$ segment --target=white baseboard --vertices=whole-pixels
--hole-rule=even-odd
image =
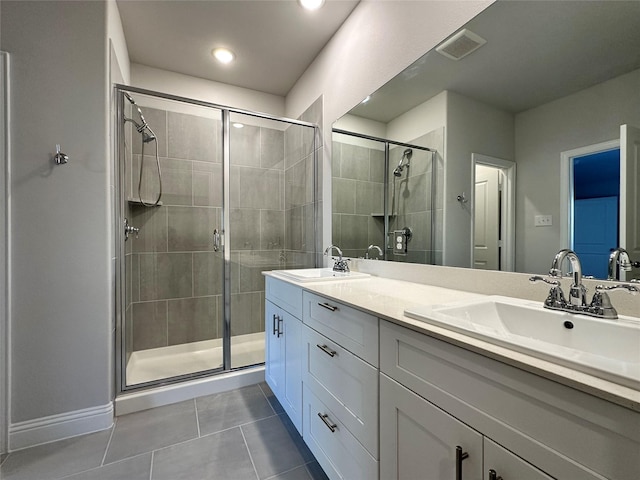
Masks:
[[[109,404],[65,413],[12,424],[9,427],[9,450],[14,451],[71,437],[107,429],[113,424],[113,415],[114,411],[113,402]]]
[[[121,394],[115,399],[115,414],[119,416],[155,407],[171,404],[205,395],[209,395],[256,384],[264,381],[264,366],[246,369],[212,376],[137,392]]]

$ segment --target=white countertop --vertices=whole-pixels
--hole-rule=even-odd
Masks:
[[[296,285],[305,290],[326,296],[394,323],[521,369],[604,399],[633,410],[640,412],[640,391],[621,385],[566,367],[459,333],[404,316],[405,309],[422,305],[434,305],[481,298],[485,295],[457,290],[373,276],[363,279],[333,280],[329,282],[298,282],[274,272],[262,272],[267,276]]]

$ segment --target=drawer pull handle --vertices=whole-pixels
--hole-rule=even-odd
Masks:
[[[318,303],[318,305],[333,312],[334,312],[339,309],[337,308],[339,307],[333,306],[331,305],[325,302],[326,303]]]
[[[273,335],[275,335],[277,334],[276,319],[278,318],[276,314],[273,314]]]
[[[283,322],[283,317],[278,316],[277,329],[277,338],[279,338],[284,333],[281,328],[281,326]]]
[[[332,433],[336,431],[337,427],[337,425],[336,424],[332,424],[328,419],[328,415],[324,414],[322,414],[318,412],[318,415],[324,423],[330,430]]]
[[[498,476],[496,471],[492,469],[490,469],[489,472],[489,480],[502,480],[504,479],[500,476]]]
[[[469,456],[468,452],[463,452],[462,448],[460,446],[456,446],[456,466],[455,468],[456,480],[462,480],[462,461],[469,457]]]
[[[331,357],[333,357],[336,355],[336,351],[331,350],[327,345],[321,345],[317,344],[317,347],[321,349],[324,352]]]

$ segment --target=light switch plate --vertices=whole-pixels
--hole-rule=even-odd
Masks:
[[[534,218],[534,223],[536,227],[545,226],[552,226],[553,224],[552,219],[552,215],[536,215]]]

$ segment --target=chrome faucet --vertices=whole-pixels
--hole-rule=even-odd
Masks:
[[[586,288],[582,283],[582,275],[581,264],[575,252],[569,249],[561,249],[556,255],[553,260],[549,275],[552,277],[562,278],[562,266],[565,259],[569,259],[573,275],[573,282],[570,288],[569,297],[569,303],[575,306],[582,307],[587,305]]]
[[[545,308],[564,311],[571,313],[577,313],[607,319],[617,319],[618,315],[610,300],[607,291],[622,290],[634,295],[640,292],[639,288],[633,285],[617,284],[605,286],[597,285],[591,302],[587,305],[586,298],[586,288],[582,283],[581,263],[574,251],[567,249],[562,249],[554,257],[548,278],[533,276],[529,279],[532,284],[541,281],[552,286],[544,303]],[[560,280],[562,276],[562,265],[565,259],[570,259],[573,273],[573,281],[570,291],[569,301],[567,301],[561,288]]]
[[[347,273],[350,271],[348,263],[348,259],[343,259],[342,255],[342,251],[337,246],[331,245],[325,249],[324,254],[327,257],[334,248],[337,252],[339,257],[337,259],[333,256],[334,262],[333,271],[338,272]]]
[[[366,251],[365,254],[365,259],[369,259],[370,258],[369,253],[372,249],[376,249],[378,253],[378,258],[382,258],[384,254],[382,250],[379,246],[372,244],[368,246]]]
[[[632,267],[632,264],[627,251],[623,247],[619,247],[611,252],[608,263],[608,273],[607,280],[620,280],[620,271],[630,271]]]

